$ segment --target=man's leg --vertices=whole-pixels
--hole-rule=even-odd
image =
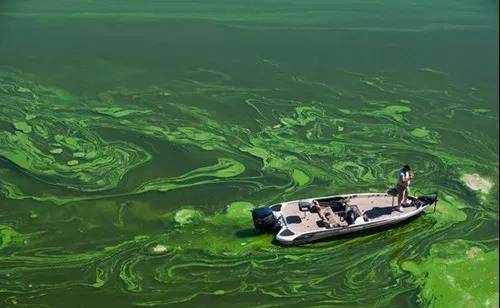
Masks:
[[[405,190],[403,186],[398,185],[397,187],[398,193],[398,203],[396,208],[394,209],[397,211],[401,212],[402,210],[401,205],[402,201],[405,197],[404,194]]]
[[[403,198],[402,202],[405,206],[407,203],[407,198],[408,192],[406,187],[403,191]]]
[[[397,206],[398,208],[402,205],[401,204],[403,198],[403,195],[404,191],[398,191],[398,199]]]

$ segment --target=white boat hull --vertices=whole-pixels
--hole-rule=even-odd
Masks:
[[[359,194],[341,195],[291,201],[271,206],[274,215],[278,222],[279,230],[276,235],[276,239],[282,244],[287,245],[301,244],[341,235],[363,231],[376,228],[394,225],[405,221],[420,214],[432,204],[437,203],[437,197],[431,197],[427,196],[419,198],[411,198],[414,205],[405,207],[401,213],[394,210],[394,197],[384,193],[368,193],[366,194]],[[356,205],[364,215],[359,217],[349,225],[340,225],[324,227],[320,226],[317,214],[306,212],[299,210],[299,204],[302,203],[312,202],[313,199],[324,203],[326,207],[330,207],[328,202],[333,203],[337,202],[331,200],[345,200],[346,205]],[[334,212],[340,216],[339,212]]]

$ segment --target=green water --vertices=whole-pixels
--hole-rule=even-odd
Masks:
[[[130,1],[9,0],[0,2],[0,307],[232,306],[263,306],[498,307],[498,1],[251,1]],[[305,197],[369,191],[383,191],[394,184],[394,172],[406,162],[417,170],[412,190],[415,194],[439,191],[440,199],[436,212],[431,211],[398,228],[294,247],[281,247],[272,242],[272,235],[254,234],[249,211],[256,206]],[[494,185],[488,192],[474,191],[462,180],[465,174],[477,174]]]

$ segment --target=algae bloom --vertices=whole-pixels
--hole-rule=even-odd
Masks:
[[[15,246],[23,244],[25,240],[25,235],[21,234],[15,230],[11,227],[10,226],[0,225],[0,250],[7,247]]]
[[[416,284],[421,287],[420,299],[426,306],[437,307],[498,307],[499,285],[497,274],[499,269],[498,260],[498,250],[489,250],[484,247],[478,247],[473,243],[462,240],[447,242],[441,242],[433,245],[427,258],[420,262],[412,261],[403,262],[402,268],[414,275]]]
[[[153,246],[150,250],[152,254],[163,254],[168,252],[168,250],[167,246],[160,244],[156,244],[158,245]]]
[[[474,174],[464,174],[462,178],[462,179],[469,188],[475,191],[480,191],[484,193],[488,193],[493,186],[494,184],[490,181],[489,180],[482,177],[478,174],[476,173],[472,173]]]
[[[174,217],[175,222],[180,225],[185,225],[193,222],[198,219],[200,219],[202,215],[199,211],[192,209],[182,209],[178,211],[177,211]]]

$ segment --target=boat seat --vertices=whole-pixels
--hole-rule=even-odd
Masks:
[[[306,211],[310,211],[311,204],[307,202],[299,201],[298,203],[299,211],[306,212]]]
[[[305,219],[307,215],[308,212],[310,212],[310,203],[302,201],[299,201],[298,204],[299,212],[302,212],[303,214],[302,219]]]
[[[285,218],[287,224],[298,224],[302,222],[302,219],[297,215],[290,215],[292,216],[287,216],[286,219]]]

